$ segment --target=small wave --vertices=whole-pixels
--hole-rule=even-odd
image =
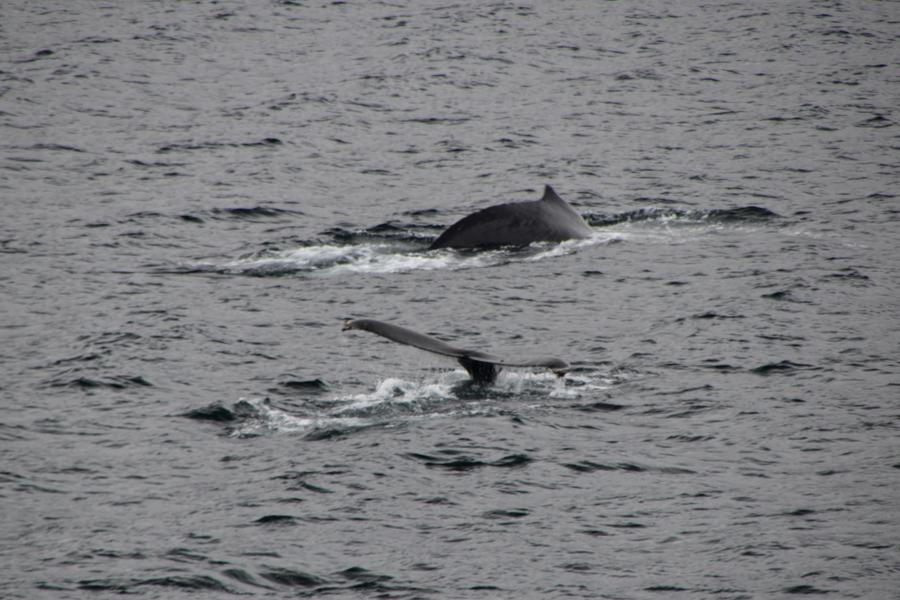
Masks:
[[[799,371],[820,370],[820,367],[811,364],[797,363],[787,360],[781,360],[783,361],[767,363],[751,369],[752,373],[765,376],[776,374],[792,375]]]
[[[234,591],[216,578],[208,575],[198,575],[174,575],[144,579],[127,579],[111,578],[83,580],[79,582],[79,589],[94,591],[110,591],[123,594],[136,592],[135,588],[146,586],[168,587],[190,591],[211,591],[229,593],[234,593]]]
[[[287,216],[294,217],[304,215],[300,211],[274,207],[264,206],[256,206],[252,207],[213,208],[208,213],[218,218],[233,219],[261,219]]]
[[[326,580],[318,576],[294,569],[282,568],[275,568],[273,567],[261,573],[261,576],[270,582],[284,586],[295,587],[316,587],[324,584]]]
[[[739,224],[746,223],[759,223],[781,218],[778,214],[763,207],[752,205],[728,209],[708,209],[686,210],[674,208],[644,208],[615,215],[592,214],[584,216],[592,227],[601,227],[625,223],[644,223],[670,225]]]
[[[78,388],[86,390],[106,388],[109,389],[122,390],[136,386],[141,387],[149,387],[153,385],[142,376],[118,375],[106,377],[95,377],[79,376],[72,379],[56,379],[49,383],[51,387],[67,387]]]
[[[283,144],[282,140],[274,137],[267,137],[260,140],[255,140],[236,142],[190,142],[165,145],[157,149],[158,153],[184,152],[200,150],[208,150],[220,148],[265,147],[279,146]]]
[[[130,577],[113,577],[81,580],[77,583],[78,589],[93,592],[112,592],[122,594],[138,594],[141,588],[148,586],[170,588],[169,593],[196,593],[207,592],[245,595],[255,589],[271,590],[280,589],[291,590],[302,595],[331,595],[338,591],[357,592],[362,589],[379,597],[405,597],[410,594],[418,595],[432,591],[414,587],[385,574],[376,573],[357,566],[350,567],[340,571],[323,575],[301,570],[295,567],[286,567],[278,565],[261,565],[255,573],[242,568],[230,567],[218,573],[180,573],[148,578]]]
[[[406,457],[423,464],[427,467],[445,469],[453,471],[468,471],[485,467],[515,468],[529,464],[535,460],[527,454],[516,454],[504,455],[497,458],[482,458],[479,452],[471,449],[464,450],[449,448],[440,448],[429,454],[418,452],[407,453]]]
[[[567,468],[579,473],[591,473],[599,471],[652,472],[668,474],[695,474],[696,472],[692,470],[680,467],[668,466],[644,465],[632,462],[624,461],[604,463],[588,460],[584,460],[572,463],[561,463]]]
[[[333,227],[326,230],[321,233],[334,244],[345,245],[353,245],[369,243],[388,242],[400,244],[406,244],[418,248],[425,248],[434,238],[433,232],[429,231],[440,227],[393,221],[387,221],[362,230]]]
[[[130,225],[138,223],[159,221],[180,222],[195,224],[201,224],[210,221],[286,222],[304,216],[303,212],[298,210],[264,205],[243,206],[216,208],[188,213],[149,211],[140,211],[128,214],[118,220],[118,224],[125,224]],[[128,163],[145,168],[175,168],[185,166],[183,162],[150,162],[138,160],[133,160]]]
[[[318,378],[304,380],[300,379],[291,379],[283,381],[279,384],[283,389],[288,390],[307,392],[321,392],[327,390],[329,386],[326,382],[319,378]]]
[[[39,143],[25,149],[45,151],[50,151],[71,152],[82,153],[86,152],[84,149],[63,144],[49,143]]]

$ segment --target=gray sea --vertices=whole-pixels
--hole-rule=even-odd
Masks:
[[[900,3],[887,1],[636,2],[226,0],[121,2],[4,0],[0,16],[0,598],[474,598],[731,599],[807,597],[893,599],[900,585]],[[590,239],[478,251],[427,250],[444,227],[491,204],[537,199],[549,183],[594,229]],[[526,369],[505,369],[494,386],[470,386],[459,364],[358,331],[340,331],[346,318],[374,318],[421,331],[450,343],[504,356],[556,355],[573,365],[565,378]]]

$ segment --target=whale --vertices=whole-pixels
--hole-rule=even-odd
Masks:
[[[502,367],[547,368],[559,377],[563,377],[569,370],[568,363],[559,358],[551,357],[527,358],[503,358],[477,350],[456,347],[433,337],[396,325],[372,319],[352,319],[344,321],[342,331],[355,330],[366,331],[376,334],[394,342],[410,346],[439,355],[457,359],[459,363],[468,373],[475,384],[486,385],[494,383]]]
[[[494,205],[470,214],[451,225],[430,244],[429,250],[450,248],[461,249],[507,246],[524,246],[536,242],[559,242],[567,240],[588,238],[593,231],[580,215],[547,184],[542,197],[538,200]]]

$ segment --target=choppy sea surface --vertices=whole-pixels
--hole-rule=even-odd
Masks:
[[[900,585],[900,71],[900,4],[885,1],[641,2],[378,2],[279,1],[13,2],[0,4],[0,592],[3,598],[223,598],[233,596],[361,598],[895,598]],[[546,183],[571,203],[595,230],[588,240],[479,251],[427,250],[441,230],[468,213],[495,203],[537,199]],[[469,386],[461,366],[362,332],[340,332],[345,318],[378,318],[497,355],[556,355],[574,366],[567,377],[507,368],[492,387]]]

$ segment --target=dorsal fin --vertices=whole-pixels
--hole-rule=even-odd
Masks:
[[[550,185],[545,185],[545,189],[541,201],[545,201],[564,202],[561,197],[559,197]]]

